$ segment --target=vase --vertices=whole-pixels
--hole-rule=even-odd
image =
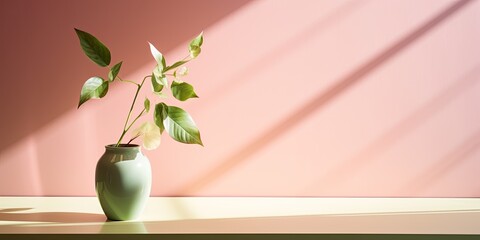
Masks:
[[[96,193],[102,208],[108,219],[113,220],[132,220],[138,218],[142,212],[150,195],[151,185],[151,168],[149,160],[141,151],[140,146],[132,144],[122,144],[117,147],[113,144],[105,146],[105,152],[99,160],[96,167],[95,182]]]

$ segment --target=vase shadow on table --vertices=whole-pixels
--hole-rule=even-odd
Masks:
[[[103,214],[84,213],[76,212],[36,212],[32,213],[23,211],[31,210],[33,208],[8,208],[6,209],[0,209],[0,221],[33,222],[63,223],[85,223],[100,222],[104,222],[106,218]]]
[[[100,233],[148,233],[148,231],[145,226],[144,222],[140,221],[116,221],[108,220],[108,218],[102,226],[99,232]]]
[[[26,211],[34,209],[32,208],[8,208],[4,209],[0,209],[0,221],[7,221],[16,222],[17,224],[3,227],[5,231],[17,229],[18,230],[22,229],[22,232],[44,232],[54,231],[67,232],[75,232],[75,228],[79,230],[83,229],[88,232],[111,233],[146,233],[148,232],[142,222],[130,221],[112,221],[107,219],[105,215],[100,214],[73,212],[39,212],[31,213]],[[2,231],[2,226],[0,226],[0,234]]]

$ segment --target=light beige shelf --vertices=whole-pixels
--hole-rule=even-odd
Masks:
[[[480,199],[470,198],[302,198],[228,197],[151,197],[144,212],[140,219],[134,221],[116,222],[107,221],[96,198],[92,197],[0,197],[0,233],[340,233],[347,234],[351,233],[400,234],[480,234]]]

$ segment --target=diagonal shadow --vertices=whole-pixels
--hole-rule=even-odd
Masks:
[[[3,213],[10,213],[14,212],[27,211],[32,209],[34,208],[7,208],[5,209],[0,209],[0,214]]]
[[[315,190],[317,191],[321,190],[322,185],[317,183],[330,182],[334,182],[338,184],[349,178],[346,176],[352,176],[351,169],[355,169],[356,172],[368,163],[372,163],[376,157],[380,155],[384,152],[391,146],[400,141],[401,137],[407,135],[418,127],[430,117],[443,108],[447,104],[460,95],[463,91],[467,90],[480,81],[478,77],[480,74],[480,65],[477,65],[463,77],[448,87],[446,91],[436,96],[426,103],[418,108],[411,114],[404,119],[366,147],[353,157],[332,169],[326,174],[319,179],[315,185]]]
[[[219,229],[223,232],[250,232],[263,233],[267,232],[282,233],[294,232],[295,233],[318,233],[323,231],[340,233],[372,231],[377,233],[393,231],[394,232],[403,231],[408,232],[420,229],[436,229],[431,225],[440,224],[445,224],[450,225],[461,226],[462,221],[474,220],[480,216],[480,212],[476,210],[472,211],[421,212],[403,213],[366,214],[338,215],[326,215],[320,214],[289,216],[257,217],[250,218],[246,217],[223,219],[204,219],[173,221],[159,222],[144,222],[146,228],[152,233],[158,231],[157,229],[166,229],[170,232],[182,233],[189,232],[215,232]],[[476,223],[460,229],[475,229]],[[352,239],[373,239],[372,238],[354,238]],[[386,238],[379,239],[397,239],[399,238]]]
[[[252,72],[261,72],[265,67],[266,62],[273,64],[279,61],[286,55],[294,49],[291,46],[306,44],[312,37],[330,28],[341,19],[355,11],[367,3],[367,1],[362,1],[354,0],[346,3],[335,9],[326,17],[321,17],[304,30],[275,47],[253,61],[251,61],[244,67],[237,72],[232,74],[232,77],[228,77],[229,81],[224,82],[213,90],[211,91],[215,93],[210,95],[208,100],[213,102],[218,101],[224,96],[230,94],[232,90],[236,89],[239,85],[244,84],[250,80],[249,76],[250,76]]]
[[[285,119],[245,146],[228,157],[220,164],[213,169],[197,179],[179,188],[177,192],[188,195],[192,194],[224,174],[231,169],[236,166],[261,149],[267,146],[279,137],[297,124],[305,119],[318,109],[324,106],[332,100],[337,97],[356,84],[375,69],[385,63],[412,43],[420,38],[451,16],[460,9],[468,4],[472,0],[461,0],[452,4],[437,15],[392,45],[357,69],[353,71],[345,77],[310,101],[298,110]]]
[[[152,61],[146,49],[146,40],[161,42],[162,51],[167,54],[181,42],[186,41],[195,34],[217,23],[234,12],[249,4],[251,0],[226,1],[220,0],[206,0],[202,1],[190,0],[146,0],[136,3],[126,0],[110,0],[98,1],[94,0],[72,1],[52,0],[40,1],[17,0],[19,1],[0,1],[0,36],[4,36],[0,41],[0,64],[2,68],[2,87],[0,87],[0,108],[2,112],[1,125],[10,127],[2,128],[3,136],[0,140],[0,153],[77,106],[78,97],[86,72],[93,74],[107,74],[88,60],[80,50],[73,28],[77,27],[88,31],[96,35],[105,42],[112,52],[112,62],[123,60],[122,75],[126,77]],[[42,56],[40,61],[36,61],[31,58],[24,58],[20,56]],[[14,24],[9,24],[11,18],[17,19]],[[174,24],[170,23],[169,19],[175,19]],[[24,66],[29,66],[26,72]]]
[[[30,222],[46,222],[69,223],[76,223],[99,222],[104,222],[106,217],[102,214],[85,213],[69,212],[46,212],[26,213],[22,213],[22,211],[32,209],[30,208],[16,208],[12,209],[0,209],[0,221]]]
[[[402,190],[410,192],[416,195],[423,193],[427,190],[433,185],[437,182],[442,179],[442,177],[451,171],[461,163],[468,159],[469,156],[479,150],[480,144],[480,130],[475,132],[475,133],[453,150],[448,153],[442,158],[439,161],[439,162],[424,171],[420,174],[409,181],[402,189]]]

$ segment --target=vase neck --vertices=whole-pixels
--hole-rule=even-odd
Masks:
[[[141,149],[139,145],[133,144],[121,144],[117,147],[116,148],[115,144],[113,144],[105,146],[106,152],[110,153],[119,154],[134,154],[141,153]]]

